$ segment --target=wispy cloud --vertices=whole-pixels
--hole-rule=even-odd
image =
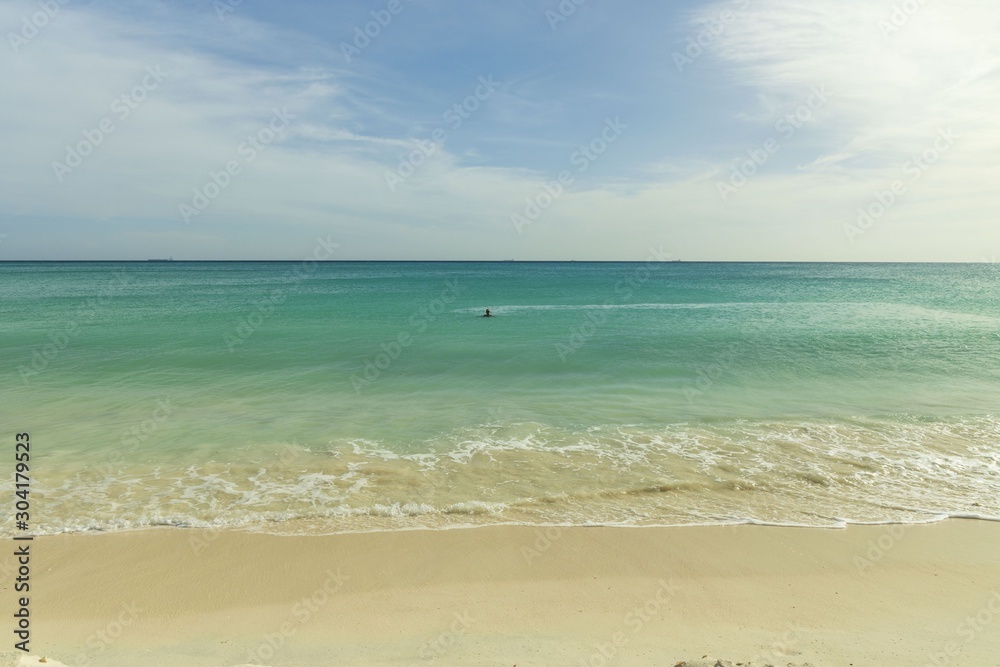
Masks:
[[[220,22],[214,11],[164,3],[67,5],[25,48],[1,50],[0,126],[6,130],[0,161],[0,217],[6,221],[5,256],[68,257],[85,250],[92,256],[297,257],[316,230],[338,232],[346,257],[641,258],[647,245],[666,243],[678,257],[728,259],[959,259],[1000,244],[992,212],[996,207],[994,155],[1000,144],[995,112],[1000,105],[1000,8],[990,0],[925,3],[899,27],[892,24],[892,1],[754,0],[714,39],[696,65],[678,77],[661,37],[686,34],[675,26],[658,28],[624,11],[596,6],[553,34],[543,19],[547,4],[527,1],[468,13],[465,35],[437,33],[434,20],[450,3],[412,3],[386,35],[349,66],[337,46],[352,27],[350,6],[316,4],[298,24],[270,20],[247,2]],[[860,245],[845,245],[842,225],[947,126],[962,137]],[[570,155],[592,139],[608,115],[625,114],[629,132],[574,180],[538,224],[519,236],[508,217],[570,165]],[[717,183],[771,135],[781,139],[781,149],[728,204],[718,198]],[[177,208],[235,159],[241,173],[188,225]],[[492,74],[504,84],[453,132],[442,114],[471,93],[478,77]],[[449,135],[394,192],[386,188],[386,174],[441,126]],[[60,181],[52,167],[107,118],[115,128]],[[800,107],[818,85],[831,95],[787,141],[774,124]],[[250,162],[238,147],[265,129],[276,110],[294,115]],[[142,83],[148,67],[160,67],[166,77],[123,117],[112,106]],[[0,28],[14,31],[37,4],[18,1],[0,4]],[[735,2],[728,0],[682,10],[694,29]],[[348,18],[319,30],[314,25],[339,11]],[[662,6],[650,4],[650,16],[664,17]]]
[[[813,164],[826,167],[846,162],[874,166],[894,165],[912,151],[920,149],[939,127],[950,125],[993,145],[998,136],[993,110],[1000,102],[1000,4],[975,0],[959,0],[947,3],[908,3],[856,0],[756,0],[711,46],[737,85],[751,86],[772,101],[776,111],[798,103],[809,86],[824,85],[831,91],[831,101],[816,124],[828,135],[829,155],[819,156]],[[919,8],[910,15],[899,10],[901,4]],[[710,14],[719,4],[705,10]]]

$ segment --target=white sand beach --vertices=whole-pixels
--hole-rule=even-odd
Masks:
[[[232,667],[238,665],[303,666],[310,665],[673,665],[686,661],[689,667],[720,664],[847,666],[997,665],[1000,658],[1000,523],[952,520],[928,525],[854,526],[841,530],[752,526],[625,529],[496,527],[461,530],[389,532],[311,537],[283,537],[237,532],[160,529],[121,533],[40,537],[34,543],[32,655],[45,656],[48,665]]]

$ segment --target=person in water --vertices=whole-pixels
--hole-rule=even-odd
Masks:
[[[483,317],[492,317],[491,313],[489,308],[487,308]]]

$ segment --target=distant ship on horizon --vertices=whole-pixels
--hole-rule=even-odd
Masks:
[[[161,258],[157,259],[147,259],[147,262],[172,262],[175,260],[171,257],[164,259]]]

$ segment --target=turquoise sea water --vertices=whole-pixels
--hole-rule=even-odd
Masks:
[[[33,445],[33,526],[38,532],[171,525],[237,525],[274,532],[322,532],[507,523],[644,525],[741,522],[841,525],[845,522],[926,521],[952,515],[1000,518],[1000,267],[984,265],[625,263],[170,263],[0,263],[0,353],[6,438],[29,430]],[[478,317],[489,306],[496,317]]]

